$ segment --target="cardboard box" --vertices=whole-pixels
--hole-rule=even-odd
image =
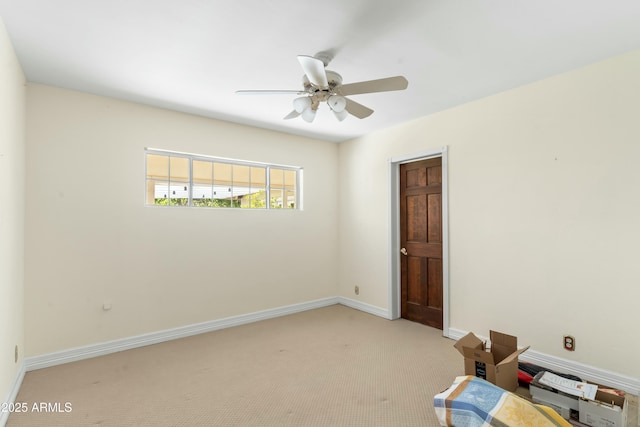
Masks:
[[[625,396],[621,396],[598,389],[594,400],[580,398],[578,403],[579,405],[579,422],[595,427],[626,427],[628,411],[628,407]]]
[[[533,399],[541,399],[559,406],[568,408],[576,412],[579,410],[578,403],[579,397],[561,392],[538,382],[539,378],[545,373],[542,371],[537,374],[529,385],[529,391]]]
[[[518,386],[518,356],[529,348],[529,346],[518,350],[517,345],[517,337],[494,331],[490,331],[491,348],[487,352],[485,343],[472,333],[470,333],[458,340],[454,346],[464,357],[465,375],[473,375],[484,379],[508,391],[515,391]]]

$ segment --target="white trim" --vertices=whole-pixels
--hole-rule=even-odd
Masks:
[[[389,310],[385,309],[367,303],[340,296],[342,297],[338,297],[338,303],[345,306],[352,308],[380,317],[390,320],[392,320],[389,315]]]
[[[399,215],[399,206],[400,202],[399,195],[399,167],[393,164],[390,158],[388,167],[389,195],[389,201],[388,205],[389,213],[389,229],[388,234],[390,252],[388,255],[390,265],[388,271],[388,303],[390,319],[394,320],[400,318],[401,314],[400,287],[400,262]]]
[[[252,313],[224,318],[186,326],[130,337],[74,348],[26,358],[26,370],[30,371],[104,355],[190,336],[254,322],[278,317],[333,305],[340,303],[338,297],[330,297],[322,299],[270,309]]]
[[[449,260],[449,234],[448,211],[448,150],[446,145],[440,148],[392,158],[388,160],[389,202],[389,247],[391,252],[389,256],[388,298],[389,304],[389,319],[396,319],[400,317],[400,269],[399,246],[400,237],[399,226],[399,166],[402,164],[429,158],[441,157],[442,161],[442,234],[443,240],[442,244],[443,256],[443,336],[449,337]]]
[[[428,150],[423,151],[406,155],[399,156],[390,158],[388,162],[400,164],[409,163],[419,160],[437,157],[439,157],[442,153],[447,151],[447,145],[439,148]]]
[[[640,379],[624,375],[566,359],[550,355],[529,349],[520,355],[519,359],[523,361],[528,362],[556,371],[575,375],[587,381],[593,382],[622,390],[630,394],[636,395],[640,395]],[[468,332],[451,328],[449,338],[457,340],[465,336]],[[485,340],[488,338],[478,335],[480,339]]]
[[[297,166],[263,162],[231,158],[212,156],[208,155],[184,152],[149,147],[145,147],[144,151],[150,154],[167,155],[177,157],[188,158],[197,160],[210,161],[215,161],[220,163],[244,165],[245,166],[262,166],[266,167],[271,166],[278,168],[288,169],[293,170],[302,169],[301,167]]]
[[[26,371],[24,362],[21,362],[17,372],[16,371],[16,376],[7,396],[7,398],[0,402],[9,403],[14,403],[17,396],[20,388],[22,384]],[[5,412],[0,411],[0,427],[5,427],[10,413],[9,411]]]
[[[449,196],[448,181],[448,150],[446,146],[442,148],[441,156],[442,160],[442,230],[443,274],[443,334],[445,337],[449,336],[449,330],[450,320],[449,316],[450,312],[449,265],[449,217],[448,200]]]

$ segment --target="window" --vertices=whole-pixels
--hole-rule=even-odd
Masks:
[[[292,170],[288,170],[275,168],[270,168],[270,208],[294,208],[296,203],[295,198],[295,194],[296,172]]]
[[[271,209],[300,209],[300,187],[302,169],[298,167],[275,165],[216,158],[204,156],[146,149],[146,204],[157,206],[180,206],[226,208]]]

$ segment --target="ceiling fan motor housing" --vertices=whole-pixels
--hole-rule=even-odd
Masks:
[[[316,87],[311,83],[306,75],[303,75],[303,82],[304,90],[310,93],[316,93],[322,91],[327,91],[332,93],[336,93],[337,88],[342,85],[342,79],[341,75],[333,71],[326,70],[327,79],[328,83],[328,88],[320,88]]]
[[[330,70],[326,70],[326,74],[328,83],[328,88],[317,88],[311,83],[305,74],[303,77],[304,90],[310,94],[309,96],[312,102],[310,107],[315,110],[317,109],[320,102],[328,102],[333,111],[343,111],[347,101],[339,95],[338,87],[342,84],[342,78],[340,74]],[[330,102],[330,98],[334,98],[334,103]]]

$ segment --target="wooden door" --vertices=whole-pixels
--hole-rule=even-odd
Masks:
[[[443,279],[442,246],[442,161],[439,157],[400,165],[400,220],[401,268],[401,317],[440,329],[443,329]]]

